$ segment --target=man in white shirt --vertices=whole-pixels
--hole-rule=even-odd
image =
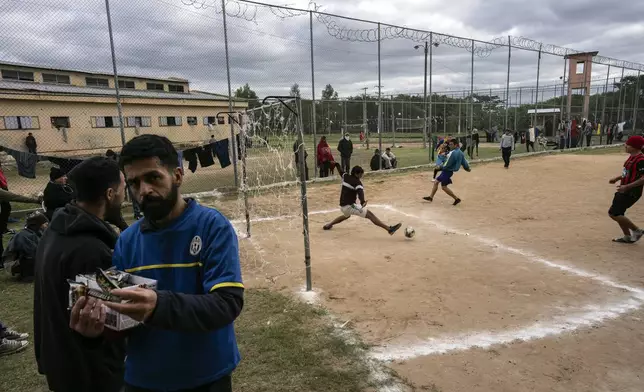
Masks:
[[[500,145],[500,150],[502,151],[502,155],[504,163],[504,167],[509,170],[511,152],[514,148],[514,137],[509,129],[506,129],[505,132],[501,138]]]

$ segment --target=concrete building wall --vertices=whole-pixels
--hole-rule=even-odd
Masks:
[[[37,140],[39,153],[55,153],[59,155],[79,155],[98,150],[103,151],[108,148],[119,149],[121,145],[120,129],[117,123],[108,128],[97,127],[95,117],[118,117],[114,97],[57,96],[34,94],[13,95],[0,93],[0,144],[14,149],[25,150],[24,141],[28,132],[32,132]],[[150,133],[164,135],[176,144],[192,144],[208,140],[213,133],[217,139],[230,138],[230,128],[226,117],[223,124],[214,125],[212,132],[204,122],[203,117],[214,117],[219,112],[228,111],[228,101],[169,100],[142,98],[123,98],[123,117],[150,117],[150,127],[139,127],[139,134]],[[28,116],[32,118],[33,129],[7,130],[4,123],[4,116]],[[51,124],[51,117],[69,117],[69,126],[66,130],[66,141],[62,131]],[[161,126],[159,116],[180,116],[182,121],[180,126]],[[127,141],[136,135],[136,128],[128,125],[126,120],[125,136]],[[187,116],[197,117],[197,125],[188,125]],[[244,110],[246,105],[235,110]],[[240,130],[235,126],[236,133]]]

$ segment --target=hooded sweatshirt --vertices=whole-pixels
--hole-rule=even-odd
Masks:
[[[58,209],[63,207],[74,199],[74,191],[72,187],[65,184],[60,184],[53,182],[49,182],[44,190],[43,196],[43,200],[46,211],[46,215],[49,220],[52,220],[54,212]]]
[[[113,229],[104,221],[73,204],[69,204],[57,211],[41,239],[36,252],[34,299],[34,333],[35,353],[40,373],[46,375],[50,390],[57,392],[84,392],[88,391],[105,392],[117,392],[122,385],[124,370],[125,346],[123,340],[108,340],[102,337],[92,339],[84,337],[69,328],[68,292],[69,287],[66,279],[74,279],[77,274],[94,273],[98,267],[105,269],[111,267],[112,251],[118,238]]]

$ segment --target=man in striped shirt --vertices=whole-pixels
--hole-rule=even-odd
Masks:
[[[639,200],[642,195],[644,186],[644,153],[641,151],[644,147],[644,137],[640,136],[631,136],[627,141],[625,145],[625,151],[631,155],[626,161],[621,175],[610,180],[610,184],[620,183],[615,194],[612,204],[609,210],[609,216],[618,223],[625,236],[612,240],[615,242],[622,243],[632,243],[636,242],[644,235],[644,231],[636,226],[629,218],[625,217],[626,210],[631,207]]]
[[[377,226],[385,230],[392,236],[401,227],[401,223],[391,226],[386,225],[374,214],[366,208],[367,202],[364,197],[364,188],[361,179],[364,174],[364,170],[359,166],[353,167],[350,174],[343,172],[341,165],[335,163],[336,167],[342,178],[342,185],[340,199],[340,207],[342,215],[338,217],[323,227],[324,230],[329,230],[334,226],[348,219],[353,215],[368,219]],[[361,204],[355,204],[358,199]]]

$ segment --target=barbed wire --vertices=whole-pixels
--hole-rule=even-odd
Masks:
[[[378,28],[380,28],[380,40],[405,39],[420,43],[428,42],[431,38],[432,42],[466,50],[478,57],[483,58],[488,57],[495,50],[509,45],[513,48],[532,51],[563,57],[579,54],[584,52],[552,44],[547,44],[525,37],[498,37],[485,41],[393,25],[381,24],[372,28],[360,29],[353,29],[338,23],[335,19],[353,20],[357,19],[321,12],[322,6],[312,1],[308,4],[308,9],[300,9],[287,6],[272,5],[250,0],[225,0],[226,15],[230,17],[257,23],[258,7],[268,8],[273,15],[281,19],[295,18],[313,12],[317,21],[324,25],[329,35],[340,40],[352,42],[378,42]],[[644,64],[596,55],[591,59],[594,63],[644,72]],[[222,13],[221,5],[217,1],[195,0],[181,0],[183,4],[201,9],[214,8],[217,13]],[[371,21],[357,20],[364,23],[378,23]]]

